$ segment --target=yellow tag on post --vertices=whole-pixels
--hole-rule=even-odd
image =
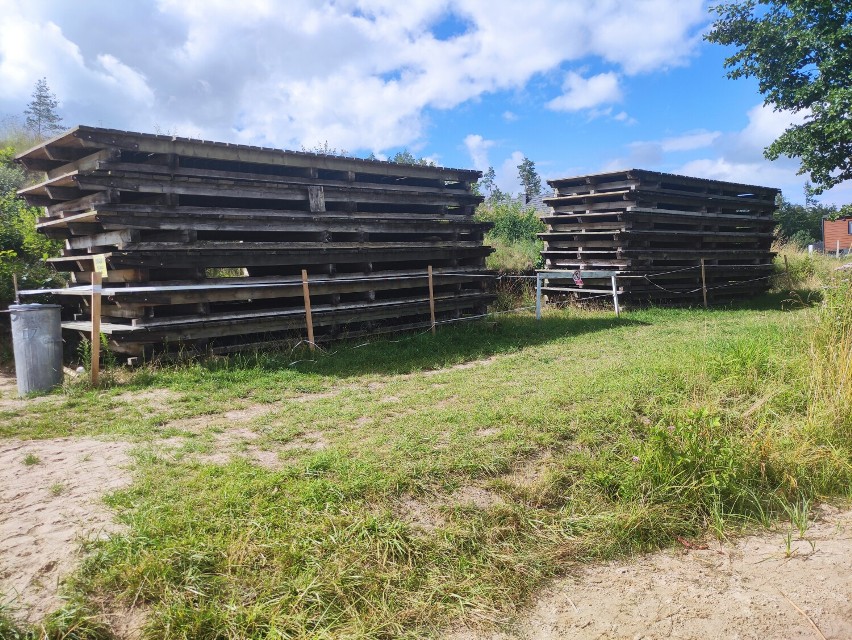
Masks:
[[[107,268],[105,255],[101,254],[97,254],[93,256],[94,264],[94,270],[99,273],[105,278],[107,277]]]

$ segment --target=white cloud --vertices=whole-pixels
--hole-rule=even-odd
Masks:
[[[622,98],[618,75],[613,72],[603,73],[586,78],[571,70],[566,76],[563,86],[564,94],[548,102],[546,106],[551,109],[561,111],[578,111],[586,109],[591,109],[600,105],[619,102]]]
[[[521,190],[521,184],[518,175],[518,167],[524,159],[524,154],[520,151],[515,151],[496,167],[495,174],[497,186],[504,192],[512,194],[518,194]]]
[[[717,139],[721,136],[721,132],[715,131],[696,131],[677,136],[664,139],[660,142],[661,151],[667,152],[689,151],[709,147]]]
[[[799,202],[803,200],[806,175],[798,175],[799,160],[782,157],[774,161],[767,160],[763,154],[764,149],[791,125],[802,123],[808,113],[802,112],[776,111],[760,103],[747,112],[748,123],[741,130],[724,133],[713,132],[712,144],[707,148],[711,153],[685,162],[675,168],[675,172],[715,179],[780,188],[788,199]],[[820,199],[827,203],[843,204],[845,191],[842,185],[823,195]]]
[[[632,117],[625,111],[622,111],[613,116],[613,119],[620,122],[623,122],[628,125],[634,125],[638,123],[636,119]]]
[[[484,139],[483,136],[476,134],[470,134],[464,138],[464,144],[470,155],[473,167],[480,170],[487,170],[489,166],[488,153],[488,149],[494,146],[494,141]]]
[[[139,102],[147,106],[153,106],[155,98],[153,93],[143,75],[124,64],[113,56],[108,54],[100,54],[97,59],[99,63],[106,73],[105,80],[122,90],[131,100]]]
[[[798,161],[785,158],[770,162],[763,155],[763,149],[792,124],[802,122],[805,115],[786,112],[776,112],[762,105],[757,105],[747,111],[747,122],[740,130],[726,131],[695,130],[657,140],[632,142],[625,145],[627,152],[624,156],[610,159],[599,170],[606,171],[634,168],[664,171],[692,176],[780,188],[788,199],[801,202],[806,177],[797,175]],[[823,198],[827,202],[841,202],[843,189],[834,189]]]
[[[707,19],[703,0],[530,0],[521,4],[510,0],[414,0],[404,3],[389,0],[291,1],[253,0],[235,5],[227,0],[137,0],[131,3],[97,0],[74,4],[58,0],[0,1],[0,87],[0,111],[21,112],[37,79],[44,75],[62,102],[66,121],[151,131],[154,125],[185,134],[191,130],[209,138],[298,148],[326,140],[336,148],[381,150],[423,141],[429,126],[428,110],[449,109],[492,92],[523,89],[533,76],[541,77],[570,65],[598,58],[615,71],[584,79],[555,102],[558,108],[590,108],[619,100],[618,77],[686,64],[697,47],[697,36]],[[450,14],[466,28],[455,36],[439,39],[432,29]]]
[[[503,112],[502,116],[505,121],[510,122],[516,121],[518,119],[518,115],[511,111],[508,110]]]

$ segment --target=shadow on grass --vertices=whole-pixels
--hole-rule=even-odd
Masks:
[[[324,351],[314,355],[304,349],[294,353],[262,353],[229,361],[223,366],[234,367],[242,360],[244,366],[272,370],[289,367],[303,373],[334,377],[347,377],[368,374],[383,374],[392,375],[438,369],[511,352],[553,341],[616,328],[648,324],[631,318],[597,317],[570,317],[551,315],[537,322],[532,316],[507,316],[495,321],[480,321],[439,327],[434,337],[428,332],[364,342],[345,342],[330,346]]]
[[[820,290],[806,289],[798,289],[791,291],[784,291],[769,293],[752,299],[737,301],[723,307],[716,307],[721,309],[764,311],[794,310],[819,304],[824,296]]]

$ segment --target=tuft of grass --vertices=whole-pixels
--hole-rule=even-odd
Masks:
[[[61,495],[66,492],[67,488],[65,484],[61,482],[56,482],[51,484],[49,488],[49,492],[50,492],[52,496],[56,497]]]
[[[36,455],[32,453],[27,453],[23,460],[23,464],[26,466],[31,466],[36,465],[41,463],[40,458]]]

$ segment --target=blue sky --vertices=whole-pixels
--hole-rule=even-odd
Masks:
[[[485,168],[494,165],[502,190],[518,190],[516,164],[527,155],[546,179],[633,167],[780,187],[792,201],[802,201],[805,177],[796,175],[796,160],[765,161],[761,149],[804,114],[777,113],[763,105],[754,80],[727,80],[723,64],[726,50],[701,40],[712,19],[704,0],[407,0],[241,0],[89,0],[81,4],[55,0],[0,0],[0,114],[10,118],[22,114],[37,79],[44,76],[58,97],[65,122],[296,149],[324,144],[359,155],[386,157],[403,147],[445,166]],[[824,196],[822,201],[843,204],[852,200],[852,186],[842,185]]]

